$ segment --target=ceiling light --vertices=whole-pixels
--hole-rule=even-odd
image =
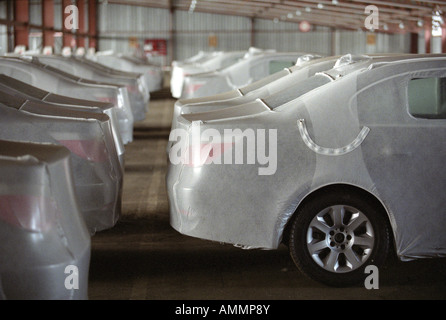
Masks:
[[[400,30],[401,29],[404,29],[405,27],[404,23],[402,21],[399,25]]]
[[[301,11],[297,10],[295,14],[297,15],[295,16],[300,16],[302,14]]]
[[[189,8],[189,13],[192,13],[194,11],[197,1],[198,0],[192,0]]]
[[[323,9],[324,7],[325,6],[321,3],[320,3],[316,6],[320,9]]]
[[[288,13],[287,16],[290,20],[293,16],[293,14],[292,13]]]
[[[332,4],[335,5],[339,4],[338,3],[338,0],[332,0]]]
[[[311,8],[310,7],[306,7],[305,10],[307,12],[311,12]]]
[[[420,27],[422,27],[424,23],[423,22],[421,19],[417,21],[417,25]]]

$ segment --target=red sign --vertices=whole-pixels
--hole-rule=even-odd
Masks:
[[[163,56],[167,55],[167,43],[166,39],[146,39],[144,43],[144,51],[145,53],[149,53],[153,55],[163,55]]]

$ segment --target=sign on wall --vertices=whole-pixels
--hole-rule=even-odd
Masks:
[[[144,52],[153,55],[159,55],[166,56],[167,54],[167,40],[165,39],[146,39],[144,43]]]

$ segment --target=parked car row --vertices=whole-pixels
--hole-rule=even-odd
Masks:
[[[194,92],[201,90],[203,97],[176,100],[171,133],[167,150],[170,160],[167,178],[171,226],[181,234],[247,248],[277,249],[282,242],[288,246],[293,261],[302,272],[311,278],[331,286],[348,286],[365,280],[367,265],[382,266],[392,246],[398,258],[404,261],[421,258],[446,256],[446,198],[443,191],[446,187],[446,141],[443,137],[446,133],[446,55],[427,55],[394,54],[390,55],[349,55],[334,57],[321,57],[305,55],[294,65],[267,76],[267,69],[243,67],[237,76],[228,76],[234,88],[217,84],[217,74],[236,74],[236,65],[223,70],[189,77],[184,86],[195,78],[204,80]],[[262,77],[254,78],[249,70],[263,72]],[[269,53],[257,55],[257,59],[273,56]],[[218,94],[213,90],[217,87],[227,90]]]
[[[125,145],[133,141],[133,122],[145,119],[150,96],[147,84],[148,78],[141,73],[132,73],[108,68],[90,60],[77,57],[69,57],[36,55],[32,56],[4,56],[0,57],[0,221],[0,299],[88,299],[88,274],[90,255],[90,239],[96,232],[112,228],[120,218],[125,158]]]

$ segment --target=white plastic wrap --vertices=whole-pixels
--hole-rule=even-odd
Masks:
[[[74,110],[98,113],[107,115],[110,119],[111,123],[114,141],[122,171],[124,170],[125,162],[125,150],[121,136],[117,130],[118,126],[116,113],[113,104],[72,98],[58,95],[42,90],[10,77],[0,74],[0,90],[5,91],[10,94],[20,98],[37,101],[41,101],[56,107],[69,110]]]
[[[148,107],[149,97],[149,93],[143,88],[141,83],[140,74],[125,74],[124,72],[114,71],[91,61],[84,59],[80,59],[72,57],[52,56],[34,56],[33,59],[44,65],[48,65],[52,67],[81,78],[112,85],[125,85],[127,89],[131,106],[132,108],[134,121],[140,121],[144,120]]]
[[[1,124],[0,139],[33,142],[45,142],[63,145],[71,151],[71,160],[74,176],[74,181],[80,209],[91,234],[95,232],[113,227],[119,219],[121,212],[121,199],[123,174],[114,142],[109,118],[105,115],[74,110],[67,110],[40,102],[35,102],[13,96],[3,91],[0,95],[0,120]],[[39,134],[33,132],[34,128],[40,128]]]
[[[0,58],[0,73],[41,89],[49,92],[74,98],[79,98],[96,101],[113,103],[120,127],[113,130],[118,130],[124,144],[133,141],[133,125],[134,121],[133,116],[128,99],[127,88],[122,89],[117,87],[90,83],[82,83],[80,78],[72,77],[67,77],[66,74],[60,73],[22,59],[12,58]]]
[[[446,216],[443,209],[446,203],[443,191],[446,187],[446,169],[444,165],[446,142],[442,137],[446,134],[445,84],[446,72],[446,55],[406,55],[382,57],[356,61],[352,56],[349,63],[341,63],[335,68],[309,78],[303,83],[308,83],[321,76],[332,80],[298,97],[269,96],[243,104],[212,111],[184,114],[178,117],[178,128],[185,134],[175,136],[170,156],[181,160],[170,164],[167,177],[172,226],[181,233],[195,237],[235,244],[242,247],[276,249],[281,241],[286,226],[301,202],[315,192],[329,186],[348,186],[366,193],[380,203],[392,228],[396,254],[403,260],[425,257],[446,256]],[[257,148],[250,149],[244,143],[242,162],[236,162],[234,157],[238,144],[249,139],[255,140]],[[410,110],[410,101],[424,102],[419,108],[433,106],[425,112]],[[426,88],[412,82],[418,79],[435,79]],[[229,129],[234,135],[230,141],[223,138]],[[177,155],[186,149],[185,159],[193,158],[188,162]],[[198,150],[198,161],[193,161],[194,150]],[[259,174],[262,170],[270,170],[265,174]]]
[[[70,152],[62,146],[6,141],[0,140],[0,292],[0,299],[19,300],[88,300],[88,277],[90,258],[90,238],[79,210],[73,184],[70,162]],[[66,268],[74,266],[77,270],[75,286],[67,280]]]
[[[187,99],[214,95],[246,86],[263,78],[291,66],[295,65],[298,58],[304,56],[306,53],[296,52],[263,52],[258,54],[248,55],[234,64],[219,70],[186,75],[184,79],[184,83],[180,99]]]
[[[123,71],[137,73],[142,73],[144,77],[145,84],[149,92],[153,92],[162,89],[163,83],[163,73],[161,67],[137,59],[129,56],[124,55],[108,54],[100,54],[102,55],[95,54],[97,55],[85,56],[91,60],[99,63],[110,68],[117,69]]]

